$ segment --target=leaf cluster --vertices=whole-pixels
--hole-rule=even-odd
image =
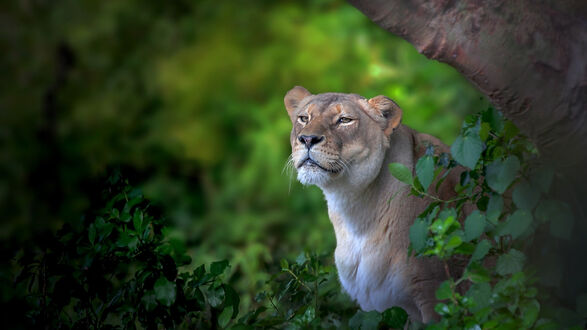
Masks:
[[[140,190],[132,188],[118,177],[113,175],[107,195],[109,199],[97,215],[85,220],[81,229],[66,225],[43,246],[34,251],[23,251],[17,262],[21,268],[15,283],[25,283],[29,307],[27,317],[31,326],[55,328],[138,328],[211,327],[226,324],[238,314],[239,297],[234,289],[223,281],[223,274],[228,267],[228,261],[213,262],[208,269],[203,264],[192,272],[180,272],[180,267],[191,263],[191,258],[185,254],[185,248],[180,241],[167,237],[166,220],[151,215],[149,202],[144,199]]]
[[[83,225],[78,228],[66,225],[35,250],[22,250],[16,261],[18,272],[16,284],[25,287],[28,326],[37,327],[64,328],[181,328],[214,329],[219,328],[242,329],[273,328],[331,328],[372,329],[380,327],[402,328],[407,320],[407,313],[396,306],[382,313],[357,311],[356,307],[341,291],[335,267],[324,260],[328,258],[308,252],[301,253],[294,261],[282,260],[278,271],[265,283],[266,290],[257,294],[249,311],[241,311],[241,298],[226,276],[230,267],[227,260],[213,262],[209,266],[201,265],[192,271],[183,271],[191,262],[181,241],[171,238],[165,220],[152,215],[155,211],[139,190],[132,187],[118,175],[112,175],[109,180],[105,205],[94,215],[83,220]]]
[[[433,329],[448,328],[545,328],[557,327],[557,320],[542,313],[546,294],[540,296],[534,270],[527,265],[527,252],[532,246],[535,235],[542,228],[547,227],[551,236],[560,239],[569,239],[573,224],[572,212],[566,204],[552,197],[549,192],[555,173],[549,166],[540,163],[538,151],[525,137],[521,136],[515,126],[494,109],[490,108],[465,120],[460,134],[450,148],[450,153],[435,154],[433,146],[429,146],[425,154],[417,162],[414,173],[403,164],[395,163],[390,165],[390,171],[397,179],[411,186],[411,194],[432,200],[415,221],[409,232],[411,253],[419,257],[435,257],[441,259],[445,267],[447,280],[441,284],[436,293],[440,302],[434,310],[443,317],[440,323],[428,326]],[[437,197],[439,188],[451,173],[460,179],[455,188],[456,196],[448,201]]]

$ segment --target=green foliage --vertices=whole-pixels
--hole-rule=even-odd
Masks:
[[[435,293],[440,302],[435,309],[442,317],[439,323],[428,325],[431,329],[458,328],[557,328],[557,322],[570,322],[548,312],[554,305],[548,297],[548,290],[536,285],[536,278],[543,275],[526,266],[527,257],[525,253],[536,232],[545,227],[554,238],[568,239],[574,221],[569,206],[547,194],[555,173],[545,165],[535,165],[538,156],[536,150],[509,121],[504,121],[498,112],[490,108],[480,114],[465,121],[460,135],[451,146],[451,156],[445,154],[433,155],[428,151],[416,164],[417,180],[412,180],[411,172],[402,164],[391,164],[390,171],[397,179],[412,186],[412,195],[429,198],[433,201],[410,228],[410,250],[418,256],[439,258],[444,262],[449,280],[442,283]],[[460,174],[460,182],[455,188],[457,195],[450,200],[442,200],[433,193],[451,171]],[[451,262],[465,261],[463,270],[455,269],[449,270]],[[426,189],[431,182],[434,189]]]
[[[406,184],[411,185],[413,184],[413,178],[410,169],[409,169],[404,165],[400,163],[393,163],[389,164],[389,169],[396,179]]]
[[[182,243],[169,237],[166,226],[168,222],[152,215],[151,206],[138,189],[133,189],[117,175],[111,178],[105,206],[86,220],[80,228],[65,226],[42,248],[21,251],[17,261],[16,280],[28,305],[26,309],[29,326],[56,328],[154,328],[162,326],[169,328],[219,328],[242,329],[271,328],[327,328],[376,329],[382,326],[402,328],[407,321],[407,313],[397,306],[380,313],[359,311],[341,291],[334,266],[325,263],[326,257],[310,253],[302,253],[292,262],[282,259],[280,270],[265,283],[265,290],[256,295],[255,300],[247,311],[242,311],[241,295],[231,286],[230,266],[227,260],[212,262],[209,266],[201,265],[191,271],[184,271],[191,262]]]
[[[467,130],[468,134],[462,136],[458,136],[454,142],[451,147],[451,153],[453,157],[456,161],[464,166],[471,168],[475,167],[483,149],[483,142],[482,142],[478,132],[474,130]]]
[[[232,270],[227,259],[193,268],[185,246],[169,229],[169,223],[161,218],[139,190],[131,187],[117,174],[110,178],[104,206],[88,215],[77,227],[66,225],[54,236],[33,250],[23,248],[15,263],[17,288],[26,299],[29,325],[37,327],[66,328],[78,327],[105,328],[165,327],[249,329],[256,328],[342,328],[359,329],[402,328],[409,322],[406,312],[397,306],[380,312],[359,310],[341,291],[335,268],[328,257],[307,252],[299,254],[294,260],[283,259],[260,286],[254,298],[234,286],[239,273]],[[442,316],[441,322],[426,325],[430,328],[507,328],[556,327],[560,321],[551,311],[547,294],[542,294],[533,272],[527,267],[526,242],[541,225],[549,228],[556,238],[566,238],[573,222],[572,214],[567,205],[546,195],[552,176],[544,167],[532,168],[527,161],[537,155],[532,146],[519,136],[507,134],[509,125],[494,120],[493,125],[503,126],[502,135],[492,129],[482,134],[483,150],[476,164],[464,170],[446,154],[435,155],[431,149],[417,162],[415,178],[403,164],[390,164],[390,170],[400,181],[411,185],[413,195],[430,197],[432,202],[410,228],[411,251],[420,257],[437,257],[448,266],[449,261],[458,258],[466,261],[465,269],[442,283],[435,293],[440,302],[434,309]],[[432,195],[449,171],[461,171],[456,198],[446,201]],[[490,110],[467,121],[463,129],[466,135],[484,131],[481,127],[493,127],[491,123],[481,121]],[[498,168],[502,174],[517,168],[511,179],[498,178],[499,185],[489,185],[488,168]],[[584,313],[584,299],[577,301],[579,315],[565,309],[571,323]],[[540,198],[550,197],[541,202],[536,201],[537,190]],[[516,158],[517,166],[506,165]],[[472,205],[477,208],[465,216]]]
[[[234,289],[222,281],[229,264],[225,261],[212,263],[208,272],[203,264],[192,272],[179,272],[180,267],[190,263],[192,259],[185,254],[185,247],[179,242],[165,236],[167,222],[151,215],[149,210],[150,206],[138,189],[134,189],[115,178],[108,194],[111,198],[97,214],[87,219],[80,228],[63,227],[44,248],[33,251],[23,251],[18,262],[22,268],[15,282],[26,284],[26,293],[29,310],[27,316],[32,326],[55,328],[152,328],[161,325],[168,327],[211,327],[229,322],[237,316],[239,311],[239,298]]]

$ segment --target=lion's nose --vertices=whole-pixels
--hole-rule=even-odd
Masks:
[[[305,144],[307,148],[308,149],[309,149],[314,145],[319,143],[324,140],[324,136],[319,137],[314,135],[309,135],[311,136],[306,135],[302,135],[298,138],[300,142]]]

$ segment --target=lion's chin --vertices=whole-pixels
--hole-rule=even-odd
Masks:
[[[316,185],[320,187],[323,186],[332,180],[335,174],[324,170],[316,166],[310,165],[304,165],[297,169],[297,178],[299,182],[305,185]]]

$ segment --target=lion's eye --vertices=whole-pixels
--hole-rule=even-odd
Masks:
[[[337,122],[337,124],[345,124],[349,123],[353,121],[353,119],[345,117],[340,117]]]
[[[308,122],[308,116],[300,116],[299,115],[298,120],[300,123],[304,123],[304,124]]]

